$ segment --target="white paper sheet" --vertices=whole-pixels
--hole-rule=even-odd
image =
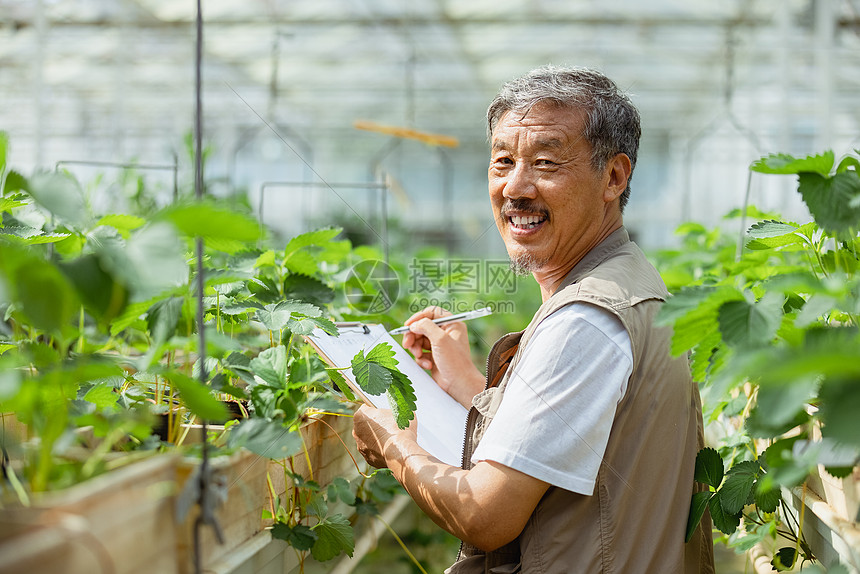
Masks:
[[[340,337],[330,336],[320,329],[316,329],[309,338],[330,365],[338,367],[349,367],[354,356],[362,349],[366,353],[376,345],[384,342],[390,344],[394,351],[399,370],[405,374],[413,384],[416,396],[419,445],[441,461],[457,467],[461,465],[467,410],[439,387],[435,382],[393,338],[381,324],[371,324],[366,335],[361,327],[340,329]],[[359,391],[372,405],[381,408],[390,408],[386,395],[367,395]],[[341,371],[352,384],[354,390],[359,390],[351,367]]]

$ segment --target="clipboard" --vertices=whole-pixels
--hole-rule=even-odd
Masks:
[[[356,396],[376,408],[389,408],[387,395],[368,395],[361,390],[350,367],[352,358],[360,351],[368,351],[379,343],[388,343],[394,351],[398,369],[406,375],[412,383],[416,395],[418,434],[418,444],[432,455],[449,465],[460,467],[468,410],[440,388],[435,382],[393,338],[381,324],[338,323],[339,336],[331,336],[318,328],[305,338],[327,364],[337,368],[347,367],[341,371]]]

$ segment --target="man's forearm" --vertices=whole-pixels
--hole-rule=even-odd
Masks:
[[[419,506],[438,525],[458,538],[485,550],[492,550],[514,539],[520,532],[546,489],[546,484],[512,469],[494,463],[482,462],[469,471],[445,464],[428,454],[411,437],[401,435],[390,438],[385,449],[386,461],[393,474]]]

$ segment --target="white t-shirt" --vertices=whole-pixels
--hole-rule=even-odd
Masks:
[[[602,308],[585,303],[575,303],[558,310],[541,322],[512,373],[499,408],[472,456],[472,461],[491,460],[561,488],[586,495],[593,495],[598,470],[603,457],[618,403],[624,396],[632,369],[632,351],[629,336],[618,317]]]

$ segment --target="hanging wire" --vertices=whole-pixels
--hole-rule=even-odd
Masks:
[[[720,113],[690,139],[687,145],[685,156],[686,183],[682,200],[682,217],[685,221],[691,218],[692,165],[694,152],[702,142],[716,132],[722,123],[726,122],[761,155],[762,147],[758,137],[753,131],[741,123],[731,108],[733,100],[735,83],[735,47],[737,26],[738,22],[733,22],[726,29],[726,58],[725,79],[723,89],[723,105]],[[752,171],[748,175],[740,221],[740,230],[736,255],[736,259],[740,258],[743,248],[746,223],[746,213],[751,193]]]
[[[223,544],[223,536],[220,526],[214,516],[214,498],[210,495],[211,486],[207,437],[208,433],[207,420],[201,419],[202,457],[199,476],[199,492],[198,505],[200,510],[194,526],[193,545],[194,567],[196,574],[202,574],[202,559],[200,543],[201,528],[204,524],[213,527],[218,544]],[[197,0],[195,71],[195,196],[198,202],[202,200],[204,195],[202,153],[202,19],[201,0]],[[196,317],[199,337],[198,358],[200,366],[199,377],[202,384],[207,384],[208,374],[206,368],[206,344],[204,322],[204,248],[202,236],[195,239],[196,252],[197,278],[196,292],[197,304]]]

